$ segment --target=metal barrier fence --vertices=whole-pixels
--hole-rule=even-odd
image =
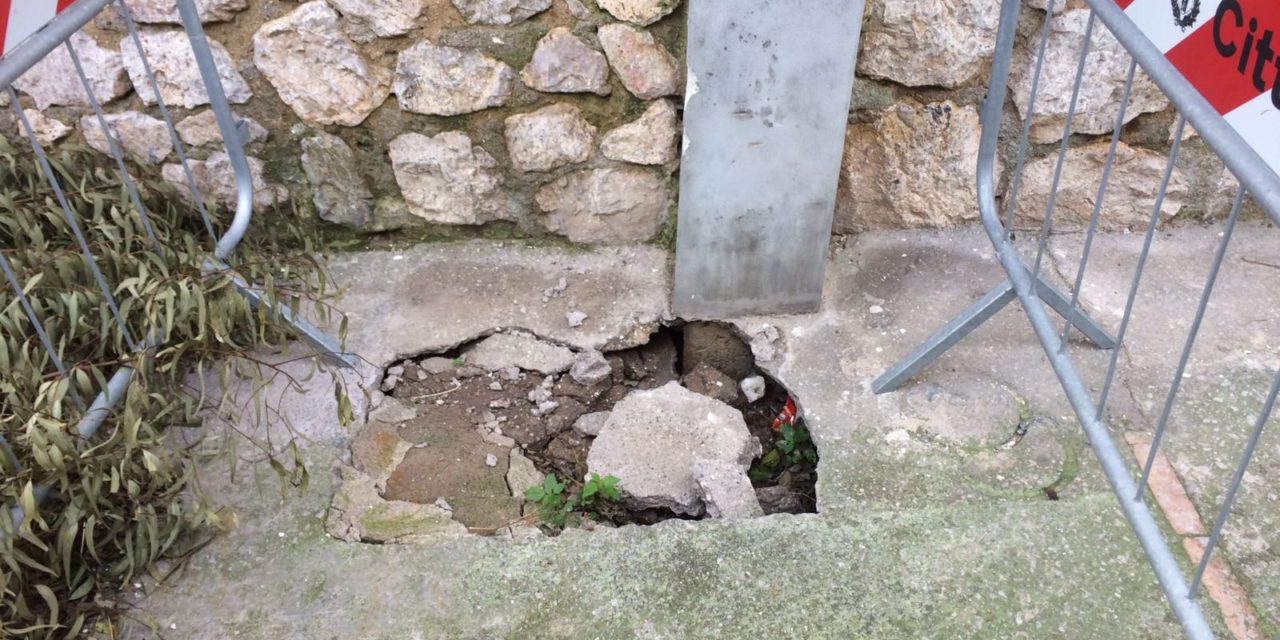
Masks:
[[[130,351],[136,353],[154,348],[165,341],[162,335],[137,336],[130,333],[111,286],[99,268],[88,238],[82,229],[30,121],[23,112],[12,83],[58,47],[64,48],[86,93],[87,102],[101,130],[132,205],[153,247],[157,241],[133,178],[128,172],[121,142],[108,122],[70,37],[114,2],[138,57],[180,163],[191,200],[213,242],[213,250],[202,266],[206,273],[231,271],[226,262],[248,229],[253,213],[253,182],[244,148],[249,129],[231,112],[194,0],[175,0],[236,181],[236,206],[233,218],[222,235],[217,235],[189,162],[187,152],[171,118],[128,5],[122,0],[79,0],[71,4],[65,0],[30,0],[31,6],[15,6],[0,1],[0,12],[19,12],[19,16],[4,15],[12,24],[32,21],[29,15],[45,12],[53,18],[20,42],[3,42],[4,54],[0,61],[0,87],[7,91],[21,133],[27,139],[47,182],[52,189],[101,294]],[[353,367],[356,361],[331,337],[296,314],[286,304],[274,305],[261,289],[233,274],[232,279],[237,289],[255,307],[266,305],[318,351],[340,366]],[[71,384],[68,392],[80,413],[75,432],[83,442],[92,437],[131,385],[134,368],[123,364],[88,405]],[[4,252],[0,247],[0,267],[57,375],[66,379],[68,373]],[[15,531],[26,517],[21,506],[10,507]],[[37,487],[35,494],[38,503],[50,492],[49,487]],[[1,436],[0,447],[15,464],[16,460]],[[7,31],[11,41],[15,33],[12,27]]]
[[[1280,117],[1273,113],[1258,139],[1246,139],[1238,116],[1229,121],[1211,76],[1213,60],[1176,65],[1169,52],[1190,34],[1218,50],[1201,53],[1228,58],[1234,74],[1237,63],[1245,82],[1253,40],[1243,38],[1246,21],[1260,34],[1280,24],[1257,26],[1257,15],[1275,20],[1275,0],[1196,0],[1190,3],[1164,0],[1087,0],[1090,12],[1083,39],[1056,164],[1033,259],[1027,262],[1016,248],[1011,233],[1045,59],[1055,4],[1066,0],[1048,0],[1038,42],[1014,169],[1005,194],[1005,221],[997,202],[997,151],[1022,0],[1003,0],[988,93],[981,112],[982,129],[978,162],[978,204],[982,222],[1008,279],[872,383],[877,394],[893,391],[1011,301],[1019,300],[1035,333],[1172,608],[1188,638],[1213,638],[1196,596],[1248,466],[1280,392],[1280,371],[1269,388],[1215,520],[1201,560],[1187,581],[1145,502],[1145,491],[1246,193],[1251,196],[1273,221],[1280,225],[1280,178],[1276,173],[1275,137]],[[1224,227],[1157,424],[1148,455],[1136,481],[1119,452],[1103,419],[1150,249],[1179,152],[1183,131],[1189,121],[1241,183]],[[1082,313],[1079,300],[1138,66],[1155,82],[1178,111],[1172,142],[1115,339]],[[1070,297],[1056,291],[1039,277],[1095,29],[1108,28],[1132,57]],[[1098,347],[1113,349],[1103,385],[1096,399],[1090,394],[1066,348],[1073,326]],[[1258,53],[1253,92],[1242,94],[1248,98],[1267,98],[1280,92],[1272,79],[1261,74],[1267,53]],[[1231,42],[1218,31],[1224,19],[1240,27],[1238,42]],[[1045,304],[1068,319],[1060,328],[1051,323]],[[1200,29],[1212,29],[1211,39]]]

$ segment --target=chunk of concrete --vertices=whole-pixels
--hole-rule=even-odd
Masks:
[[[573,426],[574,430],[581,434],[591,436],[598,436],[609,419],[611,412],[607,411],[590,413],[580,416]]]
[[[707,512],[705,497],[708,492],[699,481],[696,465],[725,465],[716,474],[722,484],[730,482],[730,469],[735,469],[749,491],[750,485],[746,472],[753,459],[761,453],[761,444],[749,432],[741,412],[723,403],[695,393],[673,382],[656,389],[633,392],[616,405],[588,454],[588,471],[618,477],[624,503],[633,508],[665,508],[680,514],[697,516]],[[732,486],[715,486],[712,491],[718,511],[739,513],[731,507]],[[717,480],[707,476],[708,484]]]
[[[612,368],[601,352],[594,350],[586,350],[578,353],[570,370],[570,375],[575,382],[587,386],[596,384],[610,377],[612,373]]]
[[[392,397],[383,397],[382,402],[370,412],[369,419],[391,424],[398,423],[413,419],[417,416],[417,409],[407,405]]]
[[[465,526],[453,520],[448,512],[436,506],[382,499],[371,477],[350,467],[342,467],[342,485],[335,495],[326,519],[326,529],[332,537],[349,542],[361,541],[386,544],[403,543],[419,543],[460,538],[469,535]]]
[[[694,475],[701,490],[707,515],[712,518],[738,519],[762,516],[763,511],[748,477],[739,465],[721,460],[695,460],[694,465]]]
[[[491,371],[497,371],[514,366],[525,370],[548,374],[560,373],[571,368],[575,362],[575,355],[570,349],[548,343],[526,334],[493,334],[465,353],[465,358],[469,364]]]
[[[527,489],[542,484],[544,475],[535,468],[534,463],[517,450],[513,449],[510,454],[509,466],[505,477],[512,496],[521,499]]]
[[[764,397],[766,390],[766,382],[762,376],[754,376],[743,379],[740,383],[740,387],[749,404],[753,403]]]

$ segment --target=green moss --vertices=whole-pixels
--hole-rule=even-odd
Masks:
[[[658,232],[650,242],[650,244],[660,247],[671,253],[675,253],[678,227],[678,205],[674,201],[670,206],[667,216],[662,226]]]
[[[858,111],[867,110],[878,111],[886,108],[897,102],[897,97],[895,87],[890,83],[860,77],[855,79],[850,111]]]
[[[308,607],[318,603],[325,593],[326,589],[326,579],[324,574],[320,573],[316,573],[307,580],[306,586],[300,599],[300,604],[305,607]]]

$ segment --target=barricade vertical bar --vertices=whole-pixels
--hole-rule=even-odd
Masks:
[[[1112,170],[1116,153],[1130,100],[1137,65],[1136,61],[1131,61],[1116,118],[1112,137],[1104,165],[1077,271],[1072,293],[1070,308],[1074,312],[1078,307],[1086,271]],[[1071,321],[1067,320],[1064,324],[1060,340],[1060,350],[1065,349],[1070,335]]]
[[[1004,238],[1007,242],[1013,232],[1016,206],[1020,190],[1022,176],[1027,155],[1031,129],[1035,115],[1035,110],[1043,67],[1055,6],[1055,0],[1047,0],[1038,49],[1023,126],[1019,143],[1014,171],[1007,200],[1007,221]]]
[[[1209,562],[1236,497],[1239,488],[1264,429],[1274,408],[1277,397],[1280,392],[1280,371],[1277,372],[1255,423],[1254,428],[1243,452],[1230,486],[1221,506],[1190,587],[1191,598],[1196,595]]]
[[[213,227],[205,205],[203,197],[194,179],[186,153],[185,146],[181,140],[168,110],[153,72],[130,11],[124,0],[115,0],[135,48],[138,52],[144,71],[156,100],[158,109],[166,125],[184,174],[185,181],[205,228],[213,242],[217,242],[217,235]]]
[[[1224,258],[1230,242],[1242,205],[1245,193],[1244,187],[1240,186],[1231,213],[1228,219],[1215,255],[1190,329],[1187,336],[1181,356],[1155,431],[1148,455],[1135,496],[1140,499],[1144,491],[1182,382],[1190,355],[1193,349]]]
[[[1094,418],[1092,401],[1070,358],[1057,350],[1059,337],[1048,317],[1043,303],[1036,296],[1034,274],[1030,274],[1012,244],[1004,239],[1004,229],[995,200],[995,165],[999,132],[998,126],[1006,94],[1009,66],[1021,0],[1003,0],[995,55],[992,66],[991,81],[982,113],[983,126],[978,155],[978,204],[984,228],[1015,291],[1069,402],[1081,424],[1109,482],[1118,496],[1132,495],[1133,480],[1105,425]],[[1143,500],[1121,499],[1120,504],[1148,558],[1171,607],[1189,637],[1197,640],[1213,638],[1197,602],[1187,597],[1188,591],[1177,561],[1164,543],[1160,530]]]
[[[203,78],[210,105],[224,138],[224,144],[235,178],[237,197],[236,210],[231,225],[217,242],[214,253],[216,260],[227,260],[247,230],[252,214],[253,189],[250,166],[244,152],[244,144],[222,86],[218,69],[214,60],[196,8],[191,0],[176,0],[177,7],[190,43],[195,60]]]
[[[1106,375],[1100,393],[1095,416],[1100,421],[1103,417],[1125,337],[1156,229],[1163,206],[1165,196],[1174,171],[1179,153],[1186,120],[1180,115],[1175,122],[1173,142],[1161,183],[1149,221],[1133,278],[1116,338],[1116,349],[1111,355]]]
[[[1091,44],[1093,30],[1095,22],[1094,15],[1091,10],[1086,26],[1071,97],[1065,122],[1052,184],[1046,204],[1032,275],[1038,279],[1040,275],[1043,257],[1052,225],[1052,219],[1059,187],[1069,145],[1074,117],[1077,109],[1081,85]]]
[[[42,147],[36,138],[33,128],[20,107],[18,97],[13,88],[9,86],[9,91],[13,109],[51,186],[91,271],[117,324],[121,329],[124,340],[131,350],[137,351],[137,345],[120,311],[112,293],[103,275],[63,192],[58,179]]]
[[[98,123],[102,131],[110,152],[116,163],[122,181],[138,215],[142,222],[150,244],[154,249],[158,242],[146,210],[141,201],[133,180],[127,169],[121,149],[115,133],[109,125],[70,39],[67,39],[65,45]]]

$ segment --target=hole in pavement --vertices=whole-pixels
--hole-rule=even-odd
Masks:
[[[756,367],[750,347],[728,324],[695,322],[661,328],[641,347],[604,353],[578,352],[519,331],[501,332],[447,352],[417,356],[389,367],[381,387],[413,416],[397,425],[398,436],[412,446],[386,479],[384,499],[442,506],[474,533],[498,533],[519,522],[553,533],[564,527],[647,525],[674,518],[749,517],[763,514],[815,512],[817,451],[783,385]],[[611,479],[617,478],[618,499],[605,499]],[[524,498],[534,485],[544,496],[540,503]],[[594,472],[600,476],[594,489],[586,485]]]

